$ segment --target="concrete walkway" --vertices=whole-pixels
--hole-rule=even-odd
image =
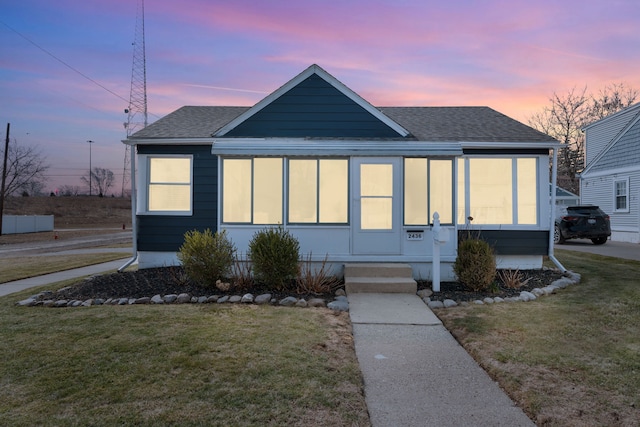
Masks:
[[[356,353],[364,377],[365,397],[373,426],[510,426],[534,426],[533,422],[510,399],[488,375],[457,342],[433,313],[418,296],[411,294],[385,294],[353,293],[348,296]]]
[[[8,282],[0,284],[0,297],[18,292],[26,289],[49,284],[65,280],[94,275],[117,269],[126,263],[128,258],[122,259],[94,265],[43,275],[31,278]]]

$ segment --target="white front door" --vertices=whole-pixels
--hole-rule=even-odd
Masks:
[[[352,192],[354,200],[352,214],[352,230],[353,234],[352,247],[352,253],[357,254],[385,255],[400,254],[401,248],[401,199],[400,158],[353,158],[352,169]]]

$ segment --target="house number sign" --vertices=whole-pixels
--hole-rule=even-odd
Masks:
[[[424,234],[425,233],[421,230],[408,230],[407,233],[407,240],[413,241],[418,240],[423,240]]]

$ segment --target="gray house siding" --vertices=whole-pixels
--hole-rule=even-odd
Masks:
[[[640,162],[640,121],[638,121],[620,137],[613,146],[609,148],[607,152],[598,160],[596,164],[592,165],[589,171],[591,173],[606,170],[631,166],[637,166]]]
[[[226,134],[225,137],[270,137],[301,138],[308,137],[331,138],[400,138],[399,134],[319,76],[313,74]]]
[[[471,232],[474,237],[478,233],[477,237],[489,243],[496,255],[548,255],[549,241],[549,231],[505,230],[483,230],[478,232]],[[458,240],[461,241],[467,238],[469,232],[465,230],[459,230],[458,235]]]
[[[585,127],[585,134],[588,141],[585,148],[585,165],[589,165],[606,147],[629,123],[638,112],[637,108],[631,107],[616,114],[601,120]]]
[[[213,232],[217,231],[218,168],[217,157],[211,154],[211,149],[209,145],[193,146],[182,146],[138,145],[138,154],[193,154],[193,215],[187,216],[137,215],[137,234],[139,251],[163,251],[172,252],[177,251],[183,242],[184,233],[193,229],[204,230],[209,227]]]

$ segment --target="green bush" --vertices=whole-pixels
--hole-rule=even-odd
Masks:
[[[251,260],[255,279],[276,291],[287,291],[295,288],[294,280],[298,274],[299,250],[299,243],[297,239],[281,227],[267,228],[256,232],[249,243],[248,255]]]
[[[236,250],[235,246],[227,236],[225,230],[213,234],[209,228],[202,232],[195,230],[186,232],[184,236],[184,243],[180,248],[178,254],[178,258],[182,263],[185,271],[190,278],[196,282],[206,285],[215,285],[216,280],[229,277],[234,261],[234,257]]]
[[[482,240],[473,238],[461,241],[458,247],[458,254],[453,267],[454,271],[457,276],[459,281],[472,291],[477,291],[486,290],[494,280],[496,275],[496,264],[494,255],[492,249],[488,243]]]

